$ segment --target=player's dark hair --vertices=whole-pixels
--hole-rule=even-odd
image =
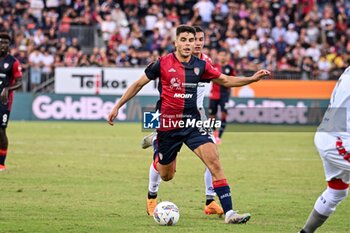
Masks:
[[[194,27],[186,25],[181,25],[177,27],[176,32],[176,36],[178,36],[182,33],[187,32],[193,34],[195,36],[196,31]]]
[[[224,48],[220,48],[218,52],[218,53],[223,52],[226,54],[228,53],[228,50]]]
[[[196,33],[201,32],[205,33],[204,32],[204,30],[199,26],[193,26],[195,30]]]
[[[10,35],[6,32],[0,32],[0,38],[3,39],[9,39],[7,40],[11,41],[11,39]]]

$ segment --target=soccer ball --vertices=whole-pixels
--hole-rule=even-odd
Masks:
[[[165,202],[160,202],[155,208],[153,216],[155,221],[160,225],[164,225],[168,226],[175,225],[178,221],[180,216],[178,207],[173,203],[168,201],[163,201]]]

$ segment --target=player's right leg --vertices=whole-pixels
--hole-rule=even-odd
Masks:
[[[153,216],[153,213],[155,208],[157,204],[157,195],[159,187],[161,180],[160,175],[157,169],[158,155],[157,157],[158,151],[158,149],[157,144],[155,139],[152,144],[153,144],[154,154],[153,161],[150,166],[149,173],[149,182],[147,198],[146,203],[146,211],[148,215]]]
[[[152,163],[150,167],[149,174],[149,186],[147,195],[146,206],[146,211],[148,215],[153,216],[153,213],[155,208],[157,204],[157,196],[160,183],[160,177],[159,173],[154,167],[154,163]]]
[[[229,99],[228,98],[226,99],[221,99],[220,102],[221,118],[221,126],[219,130],[218,136],[219,140],[220,145],[221,143],[222,136],[225,130],[227,122],[226,123],[227,113],[228,103]]]
[[[156,200],[159,187],[161,180],[168,181],[174,177],[176,169],[176,159],[177,153],[180,149],[183,142],[172,139],[170,131],[162,134],[163,133],[158,134],[157,138],[153,141],[154,155],[153,163],[151,164],[149,172],[149,190],[147,196],[147,206],[146,210],[148,214],[152,216],[155,208],[157,204]]]
[[[149,190],[147,196],[146,205],[146,211],[148,215],[153,216],[153,213],[155,208],[157,204],[157,196],[158,190],[161,180],[165,181],[169,181],[170,180],[174,177],[176,169],[176,162],[175,160],[169,163],[170,164],[164,165],[160,164],[159,162],[151,164],[150,168],[149,179]]]
[[[7,155],[8,141],[6,133],[6,129],[2,128],[0,128],[0,171],[2,171],[6,170],[6,168],[5,163]]]

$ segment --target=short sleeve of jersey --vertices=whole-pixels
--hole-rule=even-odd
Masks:
[[[211,81],[209,80],[214,79],[219,78],[219,77],[221,74],[222,73],[218,71],[213,65],[208,62],[206,62],[205,69],[201,77],[201,81],[206,82]]]
[[[18,60],[16,60],[13,65],[12,72],[13,73],[13,77],[16,79],[22,77],[22,69],[20,64]]]
[[[146,75],[148,79],[153,80],[158,79],[156,78],[160,77],[160,61],[159,59],[156,61],[151,63],[146,67],[145,72]]]
[[[210,64],[212,65],[213,63],[211,58],[209,56],[208,59],[206,61]]]

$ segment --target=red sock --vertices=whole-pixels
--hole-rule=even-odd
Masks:
[[[7,154],[7,149],[0,149],[0,165],[5,165],[5,162]]]

